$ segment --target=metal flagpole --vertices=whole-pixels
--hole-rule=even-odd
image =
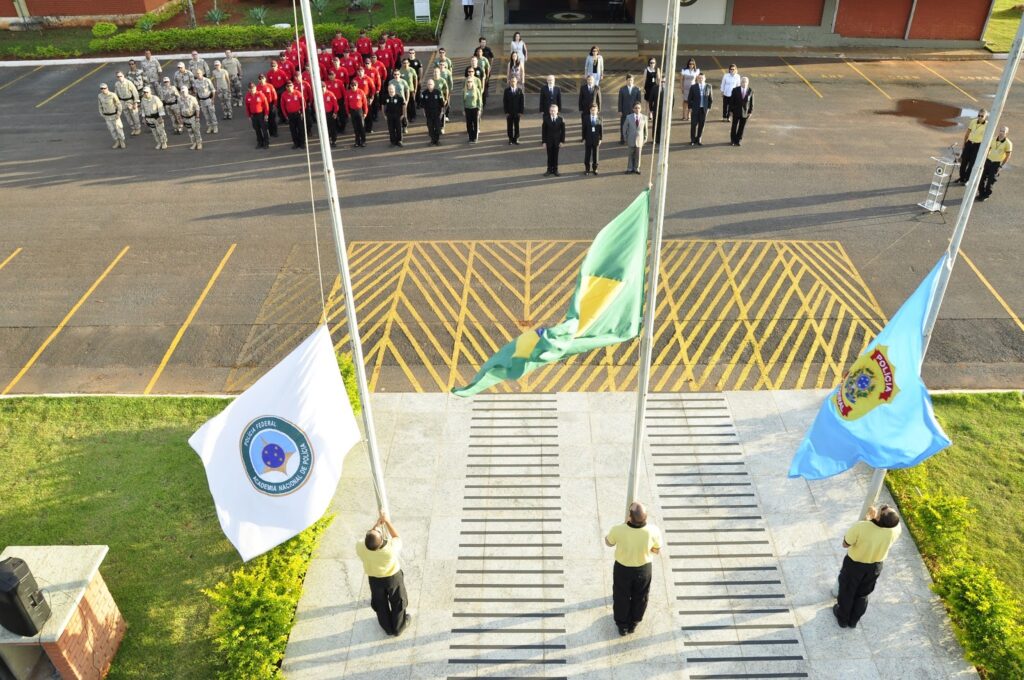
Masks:
[[[956,223],[947,250],[947,260],[944,267],[940,270],[935,293],[923,327],[924,345],[922,356],[922,364],[930,343],[940,307],[947,289],[953,267],[956,261],[980,182],[989,148],[998,131],[1000,118],[1018,67],[1024,43],[1024,22],[1022,22],[1009,52],[1007,62],[990,111],[984,135],[978,151],[978,157],[965,188]],[[884,467],[874,470],[865,502],[862,508],[861,518],[865,516],[869,508],[876,503],[882,487],[886,473]]]
[[[356,314],[336,181],[330,145],[326,143],[327,125],[319,65],[309,0],[299,0],[302,16],[304,34],[312,78],[313,90],[312,94],[324,171],[324,176],[332,222],[336,255],[338,261],[342,288],[344,295],[348,327],[352,345],[352,354],[362,407],[362,413],[372,478],[379,511],[388,512],[388,504],[375,433],[372,411]]]
[[[676,56],[678,44],[680,0],[672,0],[673,4],[669,25],[665,65],[668,69],[667,83],[660,84],[665,97],[663,104],[656,115],[662,117],[660,148],[658,159],[659,169],[655,217],[648,261],[648,271],[647,294],[640,346],[640,361],[633,443],[628,476],[627,507],[636,499],[638,492],[640,462],[652,355],[658,281],[667,189],[670,136],[673,112]]]

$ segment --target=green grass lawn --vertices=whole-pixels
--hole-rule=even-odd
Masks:
[[[1000,53],[1008,52],[1018,29],[1021,18],[1021,12],[1012,8],[1016,5],[1021,4],[1019,0],[996,0],[985,34],[986,47],[993,52]]]
[[[18,31],[0,30],[0,54],[16,54],[18,49],[27,50],[35,49],[38,45],[50,45],[69,54],[85,54],[88,50],[88,43],[92,39],[91,28],[62,28],[56,29],[25,31]]]
[[[346,23],[361,27],[377,24],[397,16],[414,18],[413,0],[397,0],[396,4],[393,0],[377,1],[374,6],[374,11],[369,13],[363,9],[350,10],[348,0],[331,0],[325,12],[321,15],[317,15],[314,8],[314,23]],[[262,0],[246,0],[238,5],[266,5],[269,11],[266,24],[281,23],[293,24],[293,12],[289,2],[286,6],[268,5]],[[233,23],[249,23],[246,16],[232,16],[229,20]],[[397,4],[397,14],[394,12]],[[436,21],[436,15],[432,19]]]
[[[221,532],[201,462],[186,440],[202,423],[223,409],[227,401],[216,399],[71,398],[67,399],[23,398],[0,401],[0,441],[4,450],[4,502],[0,504],[0,544],[103,544],[111,546],[101,571],[129,627],[109,677],[114,679],[213,678],[215,653],[206,632],[212,605],[199,589],[211,587],[242,562]]]
[[[973,529],[971,551],[976,558],[996,570],[1000,577],[1016,594],[1018,600],[1024,602],[1024,512],[1024,397],[1019,393],[987,393],[981,394],[938,395],[933,398],[936,414],[954,445],[922,463],[930,487],[922,492],[940,489],[945,493],[966,496],[977,511]]]

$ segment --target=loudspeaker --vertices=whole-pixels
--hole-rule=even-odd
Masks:
[[[0,562],[0,625],[13,633],[27,637],[36,636],[52,612],[27,564],[21,558],[11,557]]]

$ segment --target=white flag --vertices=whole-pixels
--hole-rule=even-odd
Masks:
[[[323,517],[338,486],[345,455],[361,438],[338,367],[327,326],[321,326],[289,355],[196,432],[188,441],[202,460],[223,531],[246,562],[293,537]]]

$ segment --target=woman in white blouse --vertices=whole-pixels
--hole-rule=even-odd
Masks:
[[[592,46],[589,53],[586,58],[584,72],[584,79],[588,76],[593,76],[595,86],[599,86],[604,70],[604,62],[598,46]]]
[[[723,111],[722,116],[723,120],[729,120],[729,103],[733,89],[739,86],[741,79],[736,64],[729,64],[728,72],[723,77],[721,83],[720,91],[723,101]]]
[[[686,65],[681,71],[681,76],[682,98],[684,112],[683,121],[690,121],[690,109],[688,101],[689,90],[695,81],[697,74],[698,76],[701,72],[697,65],[695,59],[691,57],[688,61]]]
[[[521,87],[525,84],[525,67],[518,52],[513,51],[510,53],[506,76],[507,81],[511,81],[512,77],[516,78]]]
[[[525,68],[528,56],[526,43],[522,39],[521,33],[517,31],[514,34],[511,44],[511,52],[515,52],[519,55],[519,59]]]

